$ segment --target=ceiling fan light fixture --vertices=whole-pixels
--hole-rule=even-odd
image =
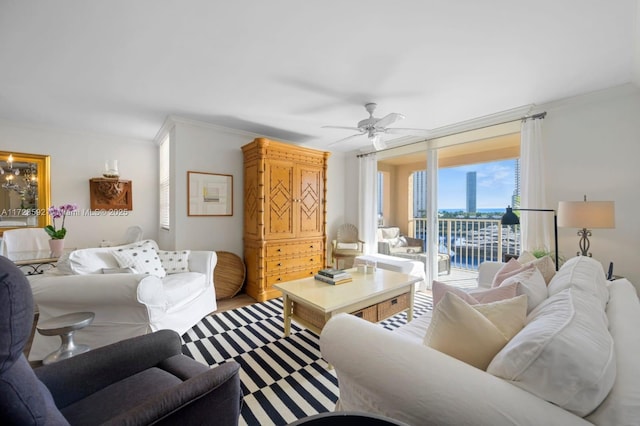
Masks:
[[[376,151],[384,149],[386,147],[380,135],[374,135],[373,137],[369,137],[369,139],[372,143]]]

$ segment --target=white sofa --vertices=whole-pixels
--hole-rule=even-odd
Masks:
[[[634,287],[626,278],[606,283],[601,264],[587,257],[568,261],[548,285],[548,298],[540,303],[527,317],[524,328],[494,357],[487,371],[500,356],[503,361],[515,340],[525,338],[541,323],[535,319],[559,298],[570,294],[589,301],[592,305],[587,312],[582,312],[587,318],[603,318],[604,340],[611,340],[610,353],[596,346],[597,338],[591,329],[583,327],[577,331],[583,335],[576,346],[564,346],[560,355],[551,351],[552,344],[543,347],[533,345],[530,355],[547,363],[532,379],[550,386],[549,395],[527,388],[524,377],[528,367],[522,369],[518,378],[511,380],[498,377],[422,344],[431,317],[430,312],[393,332],[345,313],[328,321],[321,335],[321,352],[326,361],[334,365],[341,390],[336,411],[363,411],[381,414],[414,425],[600,425],[640,425],[640,370],[637,359],[640,349],[640,304]],[[587,366],[585,374],[562,381],[563,374],[575,367],[579,368],[582,359],[596,353],[603,354],[608,366],[601,371]],[[600,392],[594,409],[583,415],[572,413],[570,398],[585,396],[585,387]],[[485,286],[501,265],[493,264],[481,269],[480,278]],[[563,315],[571,320],[580,316],[581,308],[557,309],[552,315]],[[595,373],[600,378],[580,387],[577,383]],[[561,332],[552,335],[553,345],[564,344]],[[575,360],[573,367],[558,371],[567,360]],[[567,393],[567,397],[553,403],[555,393]]]
[[[213,279],[213,272],[218,258],[214,251],[161,251],[152,239],[122,246],[77,250],[58,262],[58,267],[44,274],[30,277],[30,282],[39,313],[39,321],[72,312],[87,311],[96,313],[92,325],[76,332],[76,342],[95,348],[128,338],[153,332],[162,329],[171,329],[182,335],[204,317],[217,309]],[[130,250],[140,251],[140,247],[152,248],[159,257],[166,259],[166,275],[162,277],[136,270],[135,266],[122,265],[113,253]],[[43,336],[36,332],[29,356],[29,360],[41,360],[60,345],[60,338]],[[176,267],[186,260],[188,265]]]

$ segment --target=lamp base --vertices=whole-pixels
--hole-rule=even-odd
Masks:
[[[577,254],[579,256],[585,256],[592,257],[592,254],[588,252],[590,246],[590,242],[588,237],[592,236],[591,231],[585,228],[581,229],[576,234],[581,237],[579,242],[579,246],[580,250]]]

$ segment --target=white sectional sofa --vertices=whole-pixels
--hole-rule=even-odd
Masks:
[[[76,332],[76,342],[95,348],[128,338],[164,329],[171,329],[182,335],[204,317],[217,309],[213,279],[213,272],[218,258],[214,251],[161,251],[153,240],[139,242],[117,247],[83,249],[74,251],[58,262],[58,266],[44,274],[30,277],[30,282],[39,313],[39,321],[69,313],[83,311],[95,312],[95,319],[91,325]],[[60,338],[43,336],[36,332],[29,356],[29,360],[41,360],[60,345]],[[136,260],[148,253],[154,253],[147,259]],[[162,269],[159,274],[154,269]]]
[[[587,257],[569,259],[547,286],[547,297],[528,314],[523,327],[491,361],[486,372],[423,344],[431,316],[431,311],[393,332],[344,313],[328,321],[321,335],[322,356],[335,367],[341,395],[335,410],[378,413],[413,425],[559,425],[640,425],[640,370],[638,360],[640,352],[640,304],[634,287],[626,278],[607,283],[601,264]],[[493,264],[481,269],[480,278],[486,286],[501,265]]]

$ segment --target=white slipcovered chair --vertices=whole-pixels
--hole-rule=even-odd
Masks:
[[[2,241],[0,245],[0,254],[6,257],[9,252],[40,251],[49,250],[49,237],[44,228],[22,228],[18,229],[14,229],[3,231]]]
[[[95,316],[93,323],[84,329],[76,331],[75,341],[96,348],[132,337],[170,328],[181,335],[217,308],[213,279],[217,258],[214,251],[175,250],[167,251],[159,250],[156,242],[151,239],[121,246],[75,250],[61,258],[57,267],[41,275],[29,277],[35,302],[39,309],[39,321],[74,312],[85,311],[93,312]],[[29,360],[40,360],[59,346],[59,339],[55,336],[44,336],[36,333],[29,356]]]
[[[337,238],[332,241],[332,262],[336,268],[341,267],[337,264],[341,259],[346,260],[350,264],[341,266],[344,268],[351,267],[355,257],[360,256],[364,254],[364,242],[358,238],[358,230],[356,226],[352,224],[343,224],[338,229],[337,234]]]

